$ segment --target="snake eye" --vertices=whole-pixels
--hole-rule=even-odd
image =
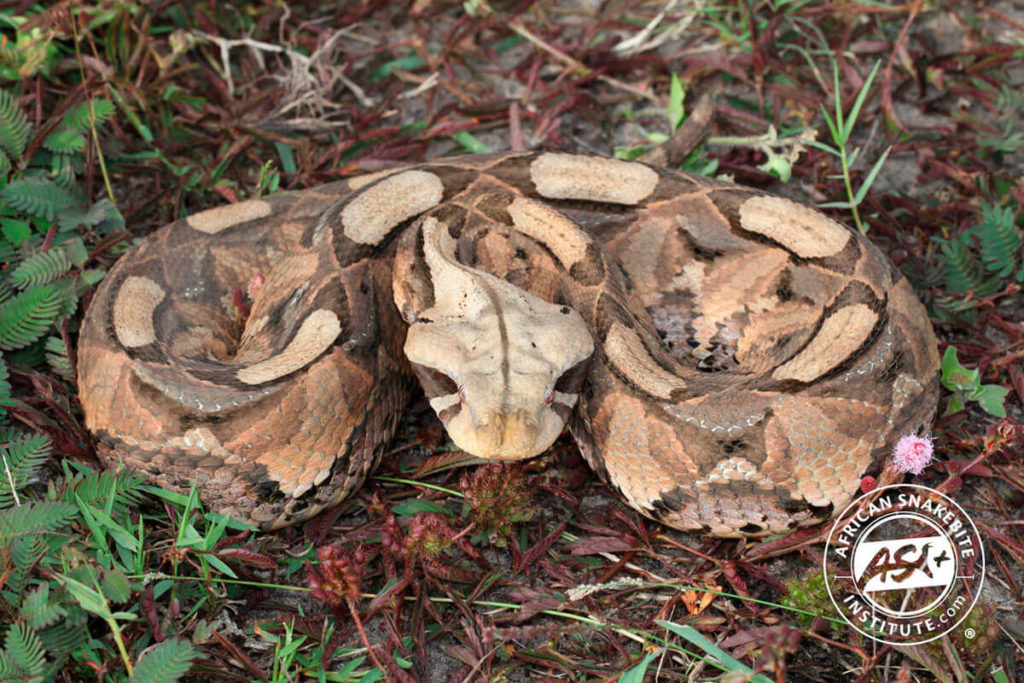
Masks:
[[[554,390],[551,386],[545,392],[544,400],[546,404],[551,404],[554,398]]]

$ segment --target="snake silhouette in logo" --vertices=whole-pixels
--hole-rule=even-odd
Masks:
[[[892,552],[889,547],[883,547],[877,550],[858,580],[858,585],[862,590],[866,590],[870,580],[876,576],[880,576],[881,585],[899,584],[911,577],[916,571],[921,570],[928,578],[934,578],[932,570],[928,562],[932,547],[932,542],[922,544],[917,560],[908,559],[917,548],[914,543],[906,543]],[[940,557],[949,559],[945,549]],[[940,564],[937,557],[936,567]]]

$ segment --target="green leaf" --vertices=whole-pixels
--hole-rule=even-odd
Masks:
[[[1020,252],[1024,237],[1014,223],[1014,211],[1010,206],[1002,207],[987,204],[983,204],[979,223],[975,227],[974,231],[978,238],[981,256],[987,270],[1005,278],[1020,266]]]
[[[112,514],[117,514],[127,507],[137,505],[144,497],[141,489],[142,477],[126,468],[115,472],[107,470],[99,473],[80,465],[76,465],[78,472],[73,472],[68,460],[63,460],[64,476],[55,483],[54,489],[61,492],[61,499],[71,503],[94,504],[112,502],[111,509]]]
[[[37,474],[52,452],[50,438],[44,434],[36,432],[22,435],[9,439],[6,445],[0,447],[0,508],[7,508],[14,503],[14,492],[24,488],[30,479]],[[14,491],[10,488],[12,480],[14,484]]]
[[[802,142],[812,147],[836,156],[840,156],[840,151],[836,148],[819,141],[806,139]]]
[[[198,655],[197,651],[187,642],[176,638],[171,638],[147,649],[140,656],[130,679],[130,683],[173,683],[179,680],[189,671],[192,662]]]
[[[408,517],[418,513],[429,513],[440,514],[450,516],[452,513],[448,508],[436,502],[422,499],[409,498],[401,501],[392,507],[392,513],[399,517]]]
[[[877,60],[870,73],[864,82],[858,94],[854,104],[847,116],[844,127],[842,131],[843,139],[848,140],[852,134],[852,130],[856,122],[863,104],[870,90],[871,85],[882,62]]]
[[[492,151],[488,146],[480,141],[468,131],[457,131],[451,135],[468,153],[477,154],[486,154]]]
[[[62,292],[51,284],[38,287],[31,287],[13,297],[0,305],[0,349],[7,351],[25,347],[43,336],[58,315],[63,301]]]
[[[32,230],[30,224],[24,220],[8,217],[0,218],[0,229],[7,241],[14,245],[19,245],[23,242],[28,241],[32,235]]]
[[[71,520],[75,518],[78,512],[77,508],[70,503],[51,501],[32,501],[15,507],[0,510],[0,539],[9,540],[14,537],[29,536],[45,532],[52,532],[66,527]]]
[[[22,160],[30,132],[30,126],[26,114],[18,105],[14,97],[6,90],[0,89],[0,148],[15,160]]]
[[[101,587],[105,596],[109,602],[118,603],[123,603],[128,601],[131,597],[132,592],[130,583],[127,577],[120,571],[115,569],[104,572]]]
[[[69,261],[76,267],[81,268],[85,265],[89,257],[89,251],[85,246],[83,240],[79,237],[74,237],[61,245],[67,253]]]
[[[294,159],[294,154],[291,146],[280,142],[275,142],[274,145],[281,161],[282,171],[287,174],[294,174],[298,170]]]
[[[1006,418],[1006,413],[1004,403],[1009,390],[1005,387],[994,385],[982,385],[979,390],[973,393],[970,397],[978,402],[985,411],[994,416],[1000,418]]]
[[[760,683],[772,683],[771,679],[761,674],[755,674],[752,669],[737,660],[720,648],[691,626],[687,625],[678,625],[668,621],[654,620],[657,624],[690,642],[718,661],[716,665],[726,671],[737,672],[750,676],[745,680]]]
[[[74,382],[74,377],[64,341],[59,337],[51,336],[46,339],[45,347],[45,354],[47,362],[50,367],[57,375],[70,382]]]
[[[840,137],[837,125],[829,114],[824,105],[820,105],[820,109],[823,116],[831,137],[837,146],[834,153],[839,156],[839,148],[844,146],[845,140]],[[811,146],[818,146],[822,143],[819,143]]]
[[[650,664],[654,659],[662,654],[663,648],[658,649],[647,653],[639,663],[622,673],[618,679],[618,683],[643,683],[648,668]]]
[[[82,134],[91,133],[93,113],[95,116],[95,123],[97,127],[107,121],[113,113],[115,108],[112,102],[104,99],[96,99],[80,103],[67,112],[58,128],[73,131]]]
[[[51,625],[67,615],[67,610],[58,603],[50,603],[49,583],[42,583],[33,590],[26,593],[21,603],[20,612],[26,623],[34,629],[41,629]]]
[[[58,574],[54,578],[64,586],[83,609],[102,618],[107,619],[112,617],[111,611],[105,601],[104,597],[100,591],[75,578],[65,574]],[[88,570],[91,577],[95,580],[95,571],[88,564],[83,567]]]
[[[15,286],[21,289],[32,286],[38,286],[49,283],[67,273],[71,266],[67,253],[63,248],[55,247],[46,252],[36,253],[23,260],[11,274],[11,280]]]
[[[862,202],[887,158],[891,150],[891,146],[884,151],[884,152],[875,163],[863,181],[854,198],[852,204],[858,205]],[[848,162],[852,165],[853,161]]]
[[[943,258],[946,289],[951,293],[964,294],[971,292],[979,296],[986,296],[999,290],[1000,284],[997,278],[986,278],[982,265],[974,255],[970,231],[966,231],[959,236],[946,240],[936,239],[941,245],[941,253]]]
[[[8,406],[12,405],[11,394],[11,387],[9,381],[9,372],[7,366],[6,361],[2,355],[0,355],[0,416],[6,415],[6,411],[3,406]]]
[[[43,143],[43,147],[52,152],[60,154],[70,154],[79,153],[84,150],[86,143],[85,137],[80,133],[71,129],[62,129],[58,128],[50,133],[45,139]]]
[[[685,118],[685,111],[684,107],[685,91],[677,74],[672,73],[670,82],[669,99],[667,109],[667,114],[669,121],[671,131],[675,131],[683,122]]]
[[[59,213],[77,203],[74,197],[65,190],[51,181],[44,178],[32,177],[12,181],[0,190],[0,200],[4,201],[12,208],[49,221],[53,221]]]
[[[414,71],[423,67],[425,63],[421,57],[417,55],[412,55],[405,57],[396,59],[386,62],[375,69],[370,73],[370,80],[377,80],[391,75],[392,70],[396,68],[405,71]]]
[[[980,374],[977,369],[969,370],[961,365],[957,356],[957,348],[951,345],[946,348],[941,363],[941,384],[951,391],[965,391],[972,392],[980,386]]]
[[[770,149],[767,150],[768,159],[764,163],[758,166],[758,168],[778,178],[783,182],[788,182],[791,176],[792,170],[792,166],[787,157],[777,153]]]
[[[41,676],[45,668],[45,652],[37,634],[25,623],[16,623],[8,629],[5,640],[5,652],[13,664],[19,668],[29,677]]]

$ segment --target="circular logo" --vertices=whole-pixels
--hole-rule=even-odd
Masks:
[[[897,646],[924,643],[940,637],[955,628],[967,615],[978,600],[984,577],[984,551],[980,536],[973,522],[955,501],[935,490],[918,485],[894,485],[876,489],[853,501],[838,518],[828,536],[823,564],[828,593],[836,609],[847,622],[862,634],[877,641]]]

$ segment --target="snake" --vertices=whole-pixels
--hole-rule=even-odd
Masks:
[[[589,466],[635,511],[675,529],[722,537],[757,537],[819,524],[839,513],[859,490],[862,477],[879,473],[898,438],[928,429],[938,400],[939,357],[928,314],[906,279],[874,243],[810,206],[752,188],[637,161],[545,151],[448,157],[212,208],[175,221],[137,242],[113,265],[93,296],[81,326],[77,352],[78,385],[84,418],[105,466],[130,469],[170,491],[196,490],[208,509],[272,530],[305,520],[341,502],[359,488],[387,450],[417,382],[456,447],[481,458],[511,462],[544,453],[567,427]]]

